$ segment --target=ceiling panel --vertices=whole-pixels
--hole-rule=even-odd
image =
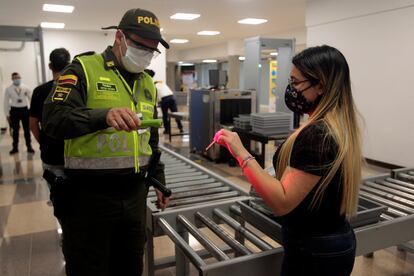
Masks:
[[[67,30],[79,30],[98,31],[102,26],[117,25],[124,12],[131,8],[142,8],[151,10],[157,15],[164,29],[163,36],[168,40],[175,38],[184,38],[190,40],[186,45],[172,45],[173,49],[185,49],[214,44],[230,40],[260,35],[264,36],[290,29],[305,28],[305,16],[306,0],[176,0],[151,0],[143,1],[121,0],[113,1],[103,0],[99,1],[71,0],[67,1],[57,0],[13,0],[1,0],[0,19],[0,25],[37,26],[41,21],[56,22],[64,22]],[[75,11],[71,14],[42,12],[43,3],[75,5]],[[179,21],[168,18],[176,12],[200,13],[201,17],[192,21]],[[269,21],[264,24],[255,26],[238,24],[237,21],[246,17],[264,18]],[[202,30],[214,30],[221,31],[220,35],[214,36],[199,36],[195,34]]]

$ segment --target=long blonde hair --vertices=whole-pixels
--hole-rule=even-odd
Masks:
[[[326,125],[327,131],[326,135],[331,137],[338,145],[338,152],[335,160],[330,164],[331,168],[328,171],[322,178],[317,188],[310,207],[313,208],[319,204],[328,185],[335,175],[338,170],[340,170],[342,189],[342,197],[340,210],[340,214],[351,216],[356,213],[358,200],[359,187],[361,179],[361,168],[363,164],[360,131],[357,112],[352,95],[349,68],[346,59],[339,50],[329,46],[324,45],[306,49],[294,57],[292,62],[297,69],[312,83],[319,82],[323,85],[323,93],[317,106],[307,122],[295,131],[286,141],[282,147],[278,158],[276,178],[281,179],[283,173],[290,163],[290,157],[294,143],[299,133],[309,125],[317,121],[321,121]]]

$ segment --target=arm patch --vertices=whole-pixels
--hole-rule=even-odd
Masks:
[[[60,86],[56,86],[56,87],[53,94],[52,99],[53,102],[58,101],[65,101],[70,93],[72,89]]]

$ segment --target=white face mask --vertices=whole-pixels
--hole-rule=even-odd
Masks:
[[[150,52],[145,50],[135,48],[126,44],[126,39],[124,34],[124,42],[127,48],[125,55],[121,54],[122,63],[126,70],[131,73],[138,73],[142,72],[149,66],[154,55]]]

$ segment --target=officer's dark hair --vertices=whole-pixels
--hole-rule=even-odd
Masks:
[[[12,78],[15,76],[19,75],[19,73],[15,72],[14,71],[11,75]]]
[[[155,73],[153,70],[149,69],[145,69],[144,71],[149,75],[152,77],[154,77]]]
[[[70,53],[64,48],[58,48],[56,49],[55,49],[51,52],[49,57],[51,70],[55,72],[59,72],[63,70],[70,62]]]

